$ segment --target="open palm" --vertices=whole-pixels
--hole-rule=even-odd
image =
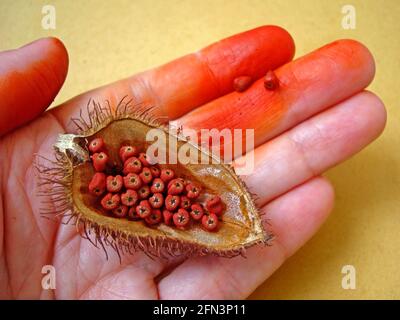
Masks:
[[[0,295],[4,298],[57,298],[66,299],[85,298],[140,299],[245,298],[314,234],[332,210],[334,195],[331,184],[320,176],[324,171],[355,154],[377,137],[385,126],[386,114],[382,102],[372,93],[362,90],[372,81],[374,74],[374,61],[368,50],[357,42],[349,40],[337,41],[291,63],[294,50],[292,39],[285,31],[277,27],[265,26],[237,35],[153,70],[148,71],[81,95],[55,108],[43,113],[58,92],[66,76],[68,59],[64,46],[57,39],[43,39],[16,50],[0,53],[0,136],[0,205]],[[193,128],[255,128],[255,169],[253,174],[243,177],[250,190],[257,195],[257,201],[270,225],[265,224],[276,236],[271,247],[253,247],[247,251],[247,258],[239,257],[229,259],[210,256],[186,259],[151,259],[141,252],[123,256],[121,264],[117,255],[110,251],[108,262],[104,254],[78,235],[74,226],[43,218],[39,213],[42,199],[36,196],[37,180],[33,163],[36,153],[52,159],[52,147],[58,134],[76,130],[70,121],[91,98],[100,102],[107,100],[114,104],[127,94],[137,101],[156,105],[155,113],[179,124]],[[237,76],[246,75],[259,79],[270,69],[275,69],[283,89],[275,95],[267,94],[260,79],[244,93],[232,92],[232,82]],[[41,285],[43,265],[54,265],[56,272],[56,290],[44,290]]]

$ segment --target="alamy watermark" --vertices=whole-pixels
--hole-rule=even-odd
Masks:
[[[185,165],[190,164],[213,164],[224,163],[233,165],[237,174],[244,175],[248,175],[252,173],[254,169],[254,129],[202,129],[197,131],[192,129],[187,128],[179,130],[170,129],[168,134],[163,130],[155,128],[148,131],[146,137],[146,141],[150,143],[146,152],[150,163],[167,164],[177,164],[178,162]]]
[[[41,273],[44,274],[44,275],[41,282],[42,288],[45,290],[52,290],[56,289],[56,271],[54,266],[50,265],[44,265],[42,268]]]
[[[43,16],[42,17],[41,24],[42,28],[46,30],[51,30],[49,29],[55,30],[56,28],[56,10],[55,6],[51,5],[44,5],[42,8],[41,12]]]
[[[341,25],[343,29],[347,30],[356,28],[356,10],[354,6],[349,4],[342,6],[341,11],[341,12],[343,15],[343,16],[341,20]]]
[[[342,278],[341,285],[343,289],[348,290],[355,290],[356,288],[356,270],[354,266],[352,265],[346,265],[342,267],[341,272],[341,273],[345,275]]]

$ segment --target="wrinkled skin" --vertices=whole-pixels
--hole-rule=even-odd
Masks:
[[[82,95],[42,114],[62,84],[66,73],[67,55],[63,46],[53,38],[35,42],[31,46],[0,54],[0,70],[12,70],[16,63],[24,64],[32,49],[40,53],[34,58],[45,62],[43,68],[52,70],[43,73],[61,78],[55,88],[40,89],[41,84],[36,83],[37,95],[48,95],[39,105],[39,112],[26,119],[25,124],[16,121],[0,140],[0,163],[1,167],[0,184],[0,292],[1,298],[116,299],[172,299],[209,298],[214,299],[245,298],[315,233],[331,211],[334,200],[333,188],[328,181],[320,176],[324,171],[353,155],[375,139],[384,128],[386,116],[382,102],[373,93],[356,91],[348,93],[344,101],[332,104],[329,109],[319,107],[316,100],[311,119],[301,119],[300,115],[293,116],[291,124],[281,132],[265,139],[255,150],[256,164],[255,173],[244,178],[251,191],[258,195],[258,203],[269,220],[276,238],[272,247],[254,247],[248,250],[246,259],[239,257],[228,259],[213,257],[204,257],[166,261],[159,259],[152,260],[141,252],[124,256],[120,265],[118,256],[111,251],[107,262],[102,250],[95,249],[90,243],[79,236],[74,227],[41,217],[39,213],[41,199],[34,194],[37,190],[35,172],[32,164],[36,153],[52,158],[52,144],[58,134],[75,130],[69,120],[72,116],[76,116],[80,107],[85,106],[89,96],[103,102],[106,98],[114,101],[121,97],[121,83],[113,84]],[[56,267],[56,290],[42,290],[42,267],[49,264]],[[142,74],[125,80],[124,84],[134,84],[151,96],[148,82],[140,81]],[[374,67],[372,59],[358,68],[372,80]],[[51,51],[56,52],[62,66],[46,64],[46,54]],[[0,85],[0,94],[2,98],[14,94]],[[168,107],[168,102],[157,96],[157,103],[164,109]],[[331,86],[339,85],[340,77],[333,77]],[[17,102],[14,107],[22,110],[25,106]],[[6,106],[1,105],[1,113],[7,113]],[[10,55],[15,57],[16,61],[8,59]],[[180,115],[184,124],[186,116]],[[366,80],[356,78],[354,82]],[[331,63],[336,64],[334,56]]]

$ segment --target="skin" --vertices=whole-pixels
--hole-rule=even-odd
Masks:
[[[168,64],[81,95],[52,110],[43,113],[60,88],[67,73],[68,57],[65,47],[56,39],[43,39],[16,50],[0,53],[0,119],[8,119],[2,122],[0,146],[0,297],[11,298],[175,299],[209,299],[245,298],[316,232],[332,210],[335,195],[331,184],[321,175],[324,171],[354,155],[379,136],[385,126],[386,112],[380,99],[372,93],[362,90],[372,81],[374,74],[374,61],[368,50],[358,42],[347,40],[338,41],[287,65],[294,52],[293,41],[285,31],[276,27],[261,27],[221,41],[197,53],[183,57]],[[276,238],[272,247],[253,247],[247,251],[247,260],[240,257],[230,259],[206,257],[166,261],[150,259],[141,252],[123,257],[122,265],[112,252],[107,263],[103,253],[77,234],[75,228],[41,218],[39,214],[40,200],[34,194],[36,180],[32,163],[35,152],[51,158],[53,142],[58,133],[74,132],[69,118],[78,115],[80,107],[85,106],[89,97],[99,101],[110,100],[113,104],[128,93],[145,103],[156,103],[155,113],[181,124],[216,127],[225,114],[231,113],[228,102],[236,102],[230,108],[243,108],[251,117],[236,117],[234,122],[226,122],[231,127],[260,127],[256,130],[255,173],[244,178],[251,191],[258,195],[258,203],[269,220]],[[261,91],[262,79],[238,97],[238,93],[232,93],[231,85],[235,77],[245,74],[258,79],[274,68],[284,87],[278,94]],[[57,274],[56,290],[42,290],[42,265],[54,264]],[[222,111],[214,107],[219,104],[228,106]],[[251,118],[252,113],[257,113],[257,119]],[[256,104],[252,110],[249,100]],[[12,76],[19,69],[18,77]]]

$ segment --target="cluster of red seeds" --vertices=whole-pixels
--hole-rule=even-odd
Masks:
[[[200,222],[204,229],[210,231],[218,230],[218,218],[224,214],[224,205],[219,196],[213,196],[206,201],[204,206],[197,200],[202,190],[200,186],[192,182],[176,176],[174,170],[166,168],[161,169],[150,161],[145,153],[140,153],[136,146],[125,145],[120,148],[119,155],[124,165],[121,173],[116,175],[108,175],[104,172],[109,164],[109,158],[106,151],[104,142],[102,138],[95,138],[89,144],[93,166],[96,172],[92,178],[88,188],[90,193],[101,198],[101,206],[116,217],[121,218],[127,218],[131,220],[143,220],[149,225],[155,225],[163,222],[168,225],[174,225],[178,228],[185,229],[189,227],[192,222]]]

